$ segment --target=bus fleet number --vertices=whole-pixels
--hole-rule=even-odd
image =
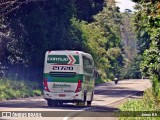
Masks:
[[[53,70],[68,70],[72,71],[73,69],[73,67],[69,66],[71,67],[67,66],[53,66]]]

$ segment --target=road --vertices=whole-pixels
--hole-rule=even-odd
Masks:
[[[139,79],[135,79],[133,80],[126,80],[118,81],[120,82],[116,85],[115,86],[114,82],[110,82],[99,85],[95,87],[95,93],[94,97],[93,104],[92,106],[81,107],[77,107],[72,104],[65,104],[64,106],[58,107],[48,107],[46,102],[43,98],[42,96],[38,97],[25,98],[21,99],[4,101],[0,101],[0,111],[2,112],[11,111],[16,113],[16,111],[20,112],[22,114],[14,114],[14,118],[0,118],[5,120],[8,119],[14,119],[14,120],[18,119],[22,119],[21,115],[22,117],[23,115],[23,119],[32,119],[36,120],[51,119],[58,120],[78,120],[85,119],[89,120],[91,116],[93,120],[102,119],[100,120],[106,119],[104,120],[109,119],[115,120],[118,118],[116,117],[110,117],[112,113],[113,112],[110,111],[118,111],[118,107],[125,101],[128,99],[139,98],[142,94],[144,90],[152,86],[149,80],[145,79],[141,80]],[[36,115],[43,116],[42,118],[37,118],[39,117],[33,118],[29,113],[25,113],[25,111],[29,112],[33,112],[33,111],[37,113]],[[29,114],[30,116],[29,118],[24,115]],[[108,111],[111,112],[106,114],[104,111]],[[45,111],[47,112],[42,112]]]

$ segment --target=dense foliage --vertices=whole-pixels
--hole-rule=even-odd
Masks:
[[[121,75],[122,79],[124,79],[137,78],[135,79],[141,78],[141,74],[139,64],[141,60],[140,61],[140,56],[137,56],[137,43],[136,32],[134,28],[133,21],[133,16],[134,16],[131,10],[127,9],[126,8],[125,12],[122,13],[122,20],[121,31],[122,41],[123,49],[123,53],[125,60],[125,64],[122,69],[121,71]]]
[[[139,50],[140,50],[140,54],[144,54],[143,55],[141,66],[141,71],[142,71],[144,76],[150,76],[150,77],[152,81],[153,90],[155,95],[160,97],[160,1],[158,0],[135,0],[131,0],[138,3],[136,7],[137,11],[135,14],[135,20],[134,18],[135,24],[135,26],[137,30]]]
[[[119,10],[115,5],[115,0],[109,0],[106,1],[102,0],[49,0],[45,1],[41,1],[27,2],[27,4],[23,4],[17,9],[1,16],[0,30],[0,66],[1,76],[9,76],[13,78],[13,76],[17,79],[27,79],[37,81],[41,81],[42,79],[43,64],[44,60],[44,55],[47,50],[79,50],[87,52],[92,54],[95,60],[96,66],[101,76],[106,79],[106,78],[110,79],[114,77],[115,73],[119,72],[120,68],[123,64],[123,58],[121,54],[120,29],[120,23],[121,19],[120,15]],[[2,5],[0,8],[4,8]],[[1,10],[2,13],[5,10]]]
[[[0,102],[1,100],[5,100],[18,98],[22,97],[21,98],[32,96],[38,96],[42,95],[42,90],[39,89],[39,87],[38,82],[22,81],[17,82],[16,80],[4,79],[5,78],[1,79],[0,80]]]

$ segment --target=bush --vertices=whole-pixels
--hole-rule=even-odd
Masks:
[[[152,90],[153,89],[147,89],[149,90],[146,90],[142,98],[143,99],[137,100],[130,100],[123,104],[120,108],[121,111],[159,111],[160,109],[160,104],[159,99],[157,102],[157,96],[156,98]],[[155,118],[151,117],[153,118],[149,117],[120,117],[120,120],[151,120],[149,119],[155,120],[159,120],[160,118],[156,117]]]
[[[38,95],[42,95],[42,93],[40,89],[38,87],[38,83],[35,83],[34,81],[34,83],[26,81],[20,81],[12,80],[4,78],[2,79],[0,79],[0,100],[5,100],[18,98],[22,97],[21,98],[32,96]]]

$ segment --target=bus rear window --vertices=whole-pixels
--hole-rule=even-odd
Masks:
[[[76,76],[76,72],[50,72],[49,75],[53,77],[75,77]]]

